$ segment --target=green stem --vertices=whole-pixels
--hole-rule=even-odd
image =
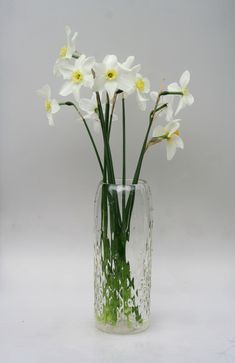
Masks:
[[[140,154],[137,164],[136,170],[133,178],[132,183],[134,185],[138,183],[139,178],[142,164],[145,152],[149,134],[154,118],[155,114],[159,111],[168,106],[166,105],[168,104],[164,104],[159,107],[157,107],[162,93],[160,93],[156,102],[156,104],[153,111],[150,113],[148,129],[147,130],[144,140]],[[135,193],[135,189],[133,189],[130,193],[128,199],[126,207],[126,211],[127,221],[128,230],[129,232],[132,212],[134,204]]]
[[[117,95],[119,94],[115,93],[113,99],[112,107],[111,112],[109,124],[108,133],[108,139],[110,139],[110,135],[111,131],[112,123],[114,110],[117,98]]]
[[[106,130],[105,124],[105,120],[104,116],[101,102],[99,92],[96,92],[96,96],[99,115],[99,116],[101,123],[102,130],[104,143],[105,153],[105,157],[107,165],[107,171],[109,182],[109,183],[114,184],[116,184],[115,176],[114,172],[112,156],[108,137]],[[121,219],[117,195],[113,192],[114,195],[112,197],[114,200],[114,206],[117,219],[115,225],[117,231],[120,227],[121,223]]]
[[[122,96],[122,117],[123,141],[123,159],[122,178],[122,182],[123,188],[126,184],[126,135],[125,116],[125,99],[123,94]],[[126,193],[124,189],[122,192],[122,210],[123,228],[125,231],[125,209],[126,197]]]
[[[63,103],[59,103],[59,105],[73,106],[76,110],[84,123],[85,126],[92,144],[98,161],[102,174],[104,173],[104,172],[101,160],[96,145],[89,128],[85,119],[76,105],[72,102],[67,102]]]

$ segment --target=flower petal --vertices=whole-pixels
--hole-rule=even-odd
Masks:
[[[95,120],[93,126],[95,132],[98,133],[99,133],[101,129],[101,125],[99,120]]]
[[[175,114],[176,115],[178,114],[180,110],[181,110],[186,106],[185,102],[185,98],[186,97],[182,96],[181,97],[178,104]]]
[[[176,146],[175,142],[170,139],[171,140],[167,140],[166,144],[167,156],[167,160],[171,160],[174,156],[176,152]]]
[[[96,77],[94,80],[93,89],[95,92],[98,91],[103,91],[105,88],[105,79],[102,77]]]
[[[51,112],[52,114],[56,113],[60,110],[60,106],[56,100],[54,98],[51,102]]]
[[[146,109],[147,98],[142,95],[139,91],[138,89],[137,91],[137,102],[140,109],[140,110],[145,111]]]
[[[114,55],[106,55],[104,59],[103,58],[103,62],[108,69],[110,68],[111,69],[116,67],[117,65],[117,57]]]
[[[166,133],[165,127],[164,127],[160,125],[159,125],[154,128],[152,136],[155,137],[157,137],[164,136]]]
[[[49,85],[47,84],[45,85],[41,88],[42,89],[37,90],[37,93],[42,96],[48,99],[52,98],[51,97],[51,89]]]
[[[181,76],[180,79],[179,83],[180,83],[181,88],[186,88],[189,83],[190,79],[190,73],[187,69]]]
[[[115,81],[109,81],[105,82],[105,88],[109,95],[109,98],[112,99],[116,90],[117,90],[117,82]]]
[[[88,112],[93,112],[95,107],[94,102],[93,104],[92,100],[85,98],[83,98],[79,100],[79,107],[84,111],[90,113]]]
[[[168,130],[168,135],[169,137],[175,133],[179,128],[180,127],[180,123],[175,121],[173,121],[171,122],[166,125],[166,129]]]
[[[173,139],[175,144],[177,148],[183,149],[184,147],[184,143],[181,137],[175,134],[172,136],[172,140]]]
[[[128,69],[131,68],[132,64],[134,63],[135,57],[133,56],[129,56],[122,64],[122,66]]]
[[[144,89],[144,93],[149,93],[150,89],[150,82],[148,78],[144,78],[143,81],[144,79],[144,86],[145,84]]]
[[[55,126],[55,125],[52,114],[51,113],[47,113],[47,117],[49,122],[49,126]]]
[[[184,100],[186,105],[192,105],[194,102],[194,98],[192,94],[188,94],[187,96],[184,96]]]
[[[77,84],[79,85],[73,85],[73,89],[72,92],[75,99],[79,104],[80,96],[80,92],[81,84]]]
[[[173,84],[172,82],[169,86],[168,84],[168,91],[171,92],[181,92],[181,88],[175,81]]]
[[[62,96],[67,96],[73,92],[73,83],[70,81],[66,81],[68,82],[65,82],[61,89],[59,93]]]

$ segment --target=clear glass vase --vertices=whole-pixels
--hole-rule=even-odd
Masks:
[[[96,327],[104,332],[124,334],[133,333],[145,330],[149,326],[150,310],[151,266],[151,259],[152,209],[150,188],[146,182],[142,180],[137,184],[133,185],[128,179],[124,186],[119,179],[115,184],[100,183],[97,190],[95,202],[95,229],[96,235],[94,257],[95,268],[94,271],[94,296]]]

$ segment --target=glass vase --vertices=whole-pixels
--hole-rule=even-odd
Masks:
[[[96,325],[98,329],[110,333],[128,334],[142,331],[149,327],[150,309],[151,268],[152,212],[151,195],[149,186],[145,181],[141,180],[136,184],[132,185],[130,180],[126,180],[125,185],[118,179],[115,184],[109,184],[101,182],[98,187],[95,200],[95,230],[96,234],[94,256],[94,300]]]

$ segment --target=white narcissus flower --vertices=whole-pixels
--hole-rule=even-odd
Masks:
[[[49,123],[50,126],[54,126],[53,114],[57,113],[60,109],[60,107],[57,101],[56,100],[51,98],[51,90],[49,85],[47,84],[37,91],[39,95],[45,97],[45,107],[47,114],[47,116]]]
[[[183,94],[180,99],[178,106],[175,113],[176,114],[187,105],[192,105],[194,101],[194,97],[192,95],[189,91],[188,86],[190,79],[190,72],[186,70],[182,75],[180,78],[179,83],[179,84],[175,82],[169,85],[168,87],[168,91],[171,92],[182,92]]]
[[[66,45],[65,45],[60,49],[59,58],[56,62],[54,66],[53,73],[58,76],[61,75],[61,67],[62,67],[68,63],[68,62],[76,52],[76,48],[75,41],[77,36],[77,32],[74,33],[72,37],[71,36],[71,30],[69,26],[66,26],[65,28],[66,38],[67,38]]]
[[[146,109],[146,105],[148,98],[147,100],[146,94],[148,94],[150,90],[150,83],[148,79],[143,77],[142,76],[139,72],[138,74],[137,72],[134,86],[137,94],[137,100],[139,107],[142,111],[145,111]]]
[[[83,98],[79,100],[79,106],[82,111],[86,112],[86,114],[84,116],[85,119],[90,119],[94,120],[94,130],[99,133],[101,126],[98,114],[98,109],[96,97],[95,93],[94,92],[91,99]],[[116,121],[117,119],[117,115],[113,114],[113,121]]]
[[[161,126],[157,126],[153,131],[153,137],[156,138],[161,138],[166,141],[167,159],[167,160],[171,160],[174,156],[176,152],[176,149],[179,148],[183,149],[184,145],[183,141],[179,135],[179,131],[178,130],[180,126],[179,120],[176,120],[169,122],[165,127]]]
[[[114,94],[117,90],[121,90],[125,92],[130,92],[133,87],[133,82],[134,80],[133,73],[129,70],[121,65],[118,61],[116,55],[108,55],[104,58],[102,63],[95,63],[94,68],[95,76],[94,87],[94,91],[103,91],[105,90],[108,94],[110,99],[113,99]]]
[[[87,57],[83,54],[72,64],[72,63],[64,65],[61,69],[61,73],[65,80],[67,80],[60,90],[60,95],[64,96],[68,96],[69,94],[73,93],[76,101],[79,101],[80,95],[80,90],[81,86],[92,88],[94,82],[92,72],[92,68],[95,62],[94,57]]]

